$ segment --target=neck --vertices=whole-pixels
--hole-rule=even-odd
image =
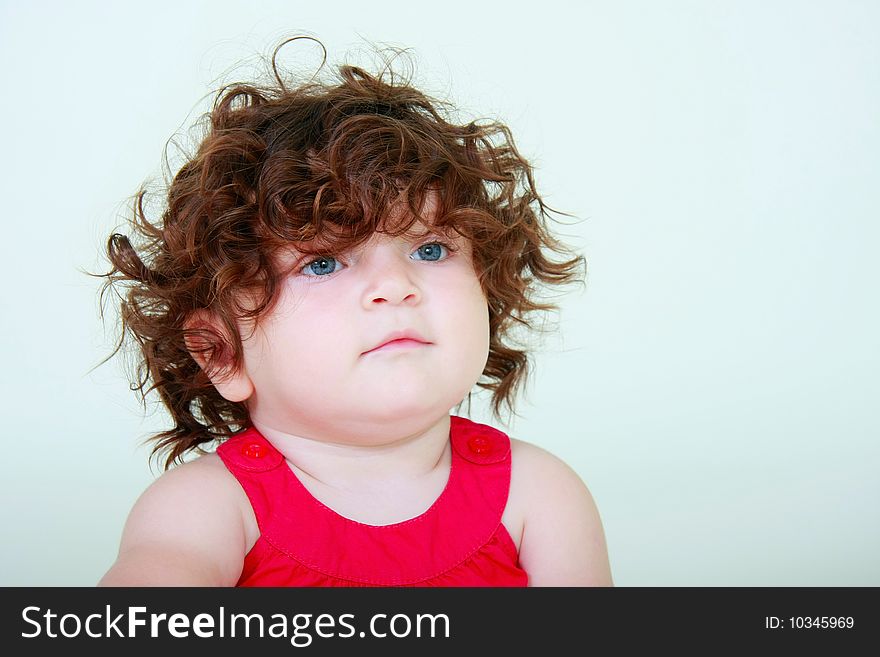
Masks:
[[[354,438],[347,440],[326,437],[313,432],[298,430],[294,434],[255,422],[254,426],[278,449],[297,472],[336,490],[350,492],[386,491],[393,486],[435,475],[439,469],[446,469],[451,456],[448,452],[450,419],[448,414],[409,434],[387,436],[379,442],[374,440],[365,445]]]

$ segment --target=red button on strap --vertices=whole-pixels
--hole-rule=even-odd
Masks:
[[[248,443],[242,447],[242,454],[250,458],[260,459],[267,455],[267,451],[265,446],[259,443]]]
[[[491,451],[491,442],[486,438],[482,436],[474,436],[468,440],[468,446],[470,450],[476,454],[485,454]]]

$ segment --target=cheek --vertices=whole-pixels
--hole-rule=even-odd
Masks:
[[[469,354],[477,355],[481,352],[488,352],[489,344],[489,317],[487,301],[475,276],[464,273],[454,284],[445,289],[440,306],[446,309],[444,316],[448,331],[456,336],[462,347]]]
[[[334,364],[342,362],[351,348],[353,327],[350,317],[327,304],[321,305],[317,304],[313,307],[301,306],[284,324],[277,326],[273,337],[272,350],[278,360],[286,367],[296,365],[298,371],[304,369],[311,371],[320,368],[332,368]]]
[[[275,313],[270,320],[265,321],[251,340],[245,342],[245,361],[251,372],[258,380],[275,385],[296,386],[300,384],[309,386],[318,384],[342,364],[352,342],[352,327],[337,307],[316,295],[311,295],[294,304],[287,304],[284,311]]]
[[[488,304],[485,298],[480,292],[480,297],[476,301],[473,311],[474,339],[474,347],[479,353],[483,355],[483,366],[485,362],[488,356],[490,340],[489,329],[489,319]]]

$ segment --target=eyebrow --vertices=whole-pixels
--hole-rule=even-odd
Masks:
[[[453,239],[460,237],[460,234],[451,226],[443,226],[439,227],[433,224],[425,225],[417,222],[403,235],[418,238],[433,235],[441,236]],[[416,226],[420,226],[421,230],[416,230]]]

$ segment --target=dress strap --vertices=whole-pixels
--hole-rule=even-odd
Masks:
[[[218,447],[217,452],[229,469],[239,469],[249,472],[265,472],[281,465],[284,461],[283,455],[266,439],[254,428],[250,428],[227,440]]]
[[[508,436],[499,430],[487,425],[474,422],[458,416],[451,416],[451,438],[453,446],[460,456],[472,463],[479,465],[486,465],[500,463],[508,459],[510,452],[510,441]]]

